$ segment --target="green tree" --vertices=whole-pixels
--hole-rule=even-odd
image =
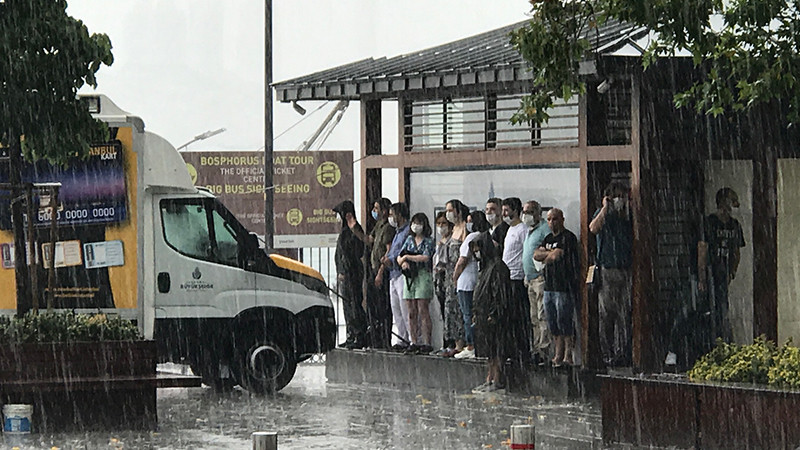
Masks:
[[[693,106],[699,113],[717,115],[730,111],[742,111],[758,104],[778,99],[786,102],[789,107],[789,122],[800,122],[800,83],[797,78],[800,67],[800,0],[531,0],[531,19],[526,26],[512,34],[511,41],[533,68],[536,92],[524,101],[514,121],[536,120],[540,122],[547,119],[546,109],[558,98],[566,99],[585,92],[585,85],[578,75],[578,62],[593,56],[587,53],[593,31],[611,18],[644,27],[655,33],[642,58],[643,67],[647,68],[658,57],[671,56],[682,50],[689,52],[695,65],[702,75],[701,79],[686,91],[675,94],[676,107]]]
[[[86,84],[96,87],[96,74],[102,64],[111,65],[113,61],[110,39],[104,34],[90,34],[83,22],[67,15],[67,0],[0,0],[0,142],[10,149],[11,166],[10,171],[11,183],[18,185],[21,166],[21,156],[30,161],[47,160],[55,164],[65,164],[71,159],[84,157],[88,154],[90,143],[107,138],[107,130],[103,124],[93,119],[86,108],[77,99],[77,91]],[[24,311],[28,305],[25,260],[25,252],[16,251],[18,311]],[[20,249],[25,247],[21,206],[17,201],[12,208],[12,219],[14,224],[15,248]],[[20,196],[21,190],[17,187],[14,197]]]

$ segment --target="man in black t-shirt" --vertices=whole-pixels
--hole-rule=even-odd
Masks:
[[[555,342],[555,356],[552,362],[555,367],[565,364],[573,364],[572,346],[573,338],[575,333],[574,316],[578,299],[580,271],[580,257],[578,239],[573,233],[565,229],[563,212],[559,209],[553,208],[548,212],[547,220],[552,232],[545,237],[541,245],[534,253],[534,259],[544,263],[544,305],[549,328]]]
[[[712,320],[713,334],[715,338],[719,337],[729,343],[732,339],[732,331],[729,316],[728,288],[730,283],[735,277],[740,259],[740,250],[745,244],[742,228],[738,220],[731,216],[732,208],[739,208],[738,194],[730,188],[724,187],[717,192],[716,197],[717,211],[706,217],[704,222],[702,239],[698,244],[698,287],[701,292],[709,291],[712,302]],[[709,273],[711,278],[710,284],[708,278]]]

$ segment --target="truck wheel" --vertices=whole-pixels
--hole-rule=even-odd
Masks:
[[[238,373],[241,386],[253,394],[271,394],[280,390],[290,382],[296,370],[297,362],[294,353],[289,345],[282,344],[274,340],[256,339],[249,345],[241,345],[238,357]]]

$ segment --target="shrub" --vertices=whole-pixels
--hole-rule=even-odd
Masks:
[[[767,340],[764,336],[760,336],[750,345],[727,344],[718,339],[717,345],[713,350],[699,359],[688,373],[689,379],[697,381],[717,381],[740,382],[770,385],[778,387],[800,388],[800,349],[793,346],[790,339],[784,346],[778,348],[774,342]]]
[[[46,312],[37,314],[30,313],[18,318],[0,317],[0,344],[48,342],[105,341],[138,340],[142,339],[138,329],[131,321],[115,316],[110,317],[103,314],[90,315],[86,314],[75,314],[71,312]]]

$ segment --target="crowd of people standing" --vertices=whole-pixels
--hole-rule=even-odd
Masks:
[[[419,211],[411,217],[407,205],[380,198],[372,203],[372,214],[375,224],[367,235],[355,220],[352,202],[344,201],[333,209],[340,215],[342,227],[337,244],[336,263],[340,294],[343,299],[347,336],[341,347],[387,349],[411,354],[426,354],[458,358],[487,357],[489,367],[485,383],[476,388],[475,392],[492,392],[505,388],[501,369],[508,360],[520,363],[558,366],[580,364],[579,353],[574,351],[579,321],[581,270],[580,245],[575,234],[565,228],[563,211],[552,207],[544,220],[541,204],[532,200],[523,204],[519,198],[488,198],[483,211],[470,209],[458,199],[448,201],[434,219],[434,230],[427,215]],[[626,351],[630,345],[617,341],[608,352]],[[609,224],[617,224],[607,209],[598,212]],[[434,341],[434,323],[441,323],[441,338]],[[624,341],[630,332],[620,331]]]

